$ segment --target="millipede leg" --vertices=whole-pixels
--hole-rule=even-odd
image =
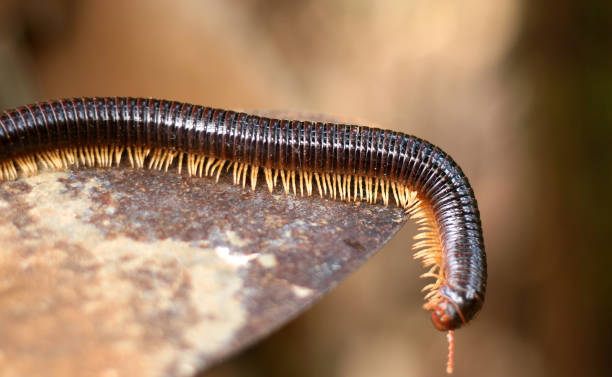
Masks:
[[[245,163],[244,166],[244,168],[242,174],[242,188],[245,189],[246,187],[246,179],[250,165],[249,165]]]
[[[180,175],[182,170],[182,166],[184,155],[183,151],[182,153],[181,151],[178,155],[177,163],[178,173]]]
[[[318,173],[314,173],[315,180],[317,185],[318,191],[321,198],[323,197],[323,191],[321,185],[320,178],[319,180],[319,175]]]
[[[272,173],[272,169],[268,168],[264,168],[264,173],[266,181],[267,186],[270,193],[272,193],[274,188],[274,185]]]
[[[290,173],[289,171],[281,170],[281,181],[282,181],[285,193],[285,194],[289,194],[291,189],[290,180]]]
[[[302,171],[300,171],[298,172],[299,178],[300,194],[303,198],[304,195],[303,184],[303,175]]]
[[[252,166],[251,169],[251,175],[250,179],[252,191],[253,190],[254,192],[257,184],[257,179],[259,171],[259,167]]]

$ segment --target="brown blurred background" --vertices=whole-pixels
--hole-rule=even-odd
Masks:
[[[487,0],[443,1],[418,0],[389,2],[357,0],[141,1],[1,0],[0,5],[0,107],[6,108],[45,98],[106,95],[160,97],[227,108],[313,112],[366,121],[424,137],[445,149],[460,163],[473,184],[480,206],[489,261],[488,298],[482,314],[471,326],[456,333],[456,375],[489,376],[541,376],[612,375],[612,297],[612,254],[608,244],[612,163],[612,37],[612,5],[595,0],[582,2]],[[206,376],[432,376],[442,374],[446,347],[444,335],[434,330],[421,306],[421,270],[408,249],[415,228],[407,227],[372,260],[300,318],[266,340],[208,372]]]

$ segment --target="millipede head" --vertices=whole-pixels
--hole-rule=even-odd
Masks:
[[[431,319],[434,325],[438,330],[443,331],[455,330],[467,323],[466,318],[460,308],[462,306],[461,302],[456,302],[446,297],[439,295],[437,299],[433,300],[426,304],[425,308],[432,311],[431,315]]]
[[[483,300],[473,292],[458,292],[446,285],[441,287],[437,296],[425,305],[425,310],[432,310],[431,318],[434,325],[438,330],[442,331],[455,330],[472,320],[475,315],[479,312],[482,306]]]

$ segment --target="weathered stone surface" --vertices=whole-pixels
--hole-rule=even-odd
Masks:
[[[366,260],[403,224],[405,217],[399,208],[330,201],[319,197],[303,198],[276,192],[270,195],[262,185],[255,192],[231,185],[225,176],[218,185],[208,178],[197,179],[153,171],[125,169],[92,169],[39,175],[0,185],[0,376],[44,375],[49,376],[189,376],[251,343],[294,317]]]

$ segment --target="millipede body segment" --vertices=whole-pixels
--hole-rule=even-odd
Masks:
[[[261,172],[270,191],[281,184],[286,194],[312,195],[315,187],[319,195],[347,201],[394,202],[405,209],[419,224],[415,257],[421,260],[428,271],[421,276],[435,279],[423,289],[427,292],[424,308],[432,312],[431,317],[436,329],[448,331],[452,346],[452,331],[470,321],[483,305],[486,287],[486,259],[477,203],[468,180],[452,158],[437,147],[419,138],[394,131],[356,125],[277,119],[171,101],[141,98],[106,97],[102,98],[76,98],[36,103],[5,111],[0,117],[0,181],[37,173],[40,168],[63,169],[74,165],[110,167],[120,165],[122,160],[137,168],[175,169],[190,176],[219,176],[223,168],[232,172],[235,183],[255,187]]]

